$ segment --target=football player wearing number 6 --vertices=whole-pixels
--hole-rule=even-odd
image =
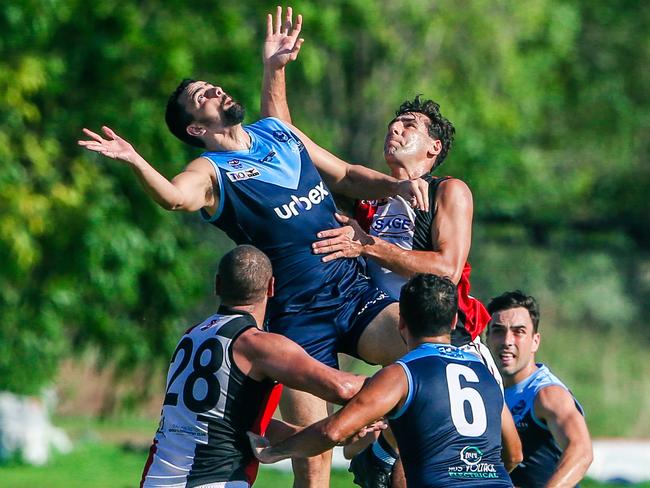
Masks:
[[[271,419],[280,397],[277,381],[292,388],[306,391],[332,402],[341,403],[350,399],[361,387],[365,378],[333,369],[312,358],[297,344],[282,336],[261,331],[268,298],[273,295],[273,281],[271,264],[267,256],[254,247],[246,245],[237,247],[225,255],[220,262],[215,288],[221,299],[221,305],[217,313],[187,330],[179,342],[171,360],[160,422],[142,475],[141,487],[175,487],[248,488],[255,479],[258,464],[251,450],[246,434],[248,430],[264,433],[277,441],[296,431],[293,426]]]
[[[457,289],[450,280],[433,275],[417,274],[402,287],[400,298],[400,333],[410,351],[395,364],[386,367],[373,376],[350,402],[335,414],[270,447],[266,440],[254,434],[249,434],[255,454],[262,463],[271,463],[292,456],[312,456],[328,449],[351,436],[362,427],[386,415],[397,441],[408,487],[472,486],[491,487],[512,486],[507,470],[513,468],[521,459],[521,446],[514,426],[504,433],[502,446],[501,418],[507,413],[500,387],[485,365],[476,356],[450,345],[450,334],[457,321]],[[507,452],[508,466],[504,466],[501,454],[502,448]]]

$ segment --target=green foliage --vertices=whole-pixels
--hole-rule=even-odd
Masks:
[[[209,2],[198,6],[179,1],[126,3],[117,1],[29,0],[5,5],[0,12],[0,247],[3,265],[0,274],[0,389],[32,393],[53,377],[59,358],[92,345],[126,368],[151,361],[166,361],[180,330],[211,306],[211,273],[227,243],[192,216],[171,215],[157,208],[139,187],[132,174],[118,163],[84,154],[75,143],[83,126],[96,130],[105,123],[124,136],[165,175],[172,177],[197,153],[170,137],[163,123],[165,99],[183,77],[207,78],[222,85],[249,108],[249,120],[256,118],[261,78],[260,53],[266,14],[275,6],[261,2]],[[650,282],[617,252],[631,255],[650,242],[650,225],[644,210],[647,206],[650,109],[647,95],[650,40],[645,32],[650,6],[636,2],[595,3],[582,0],[532,0],[524,7],[516,2],[427,0],[389,1],[333,0],[328,3],[299,1],[294,10],[304,13],[306,41],[297,63],[287,68],[295,123],[318,142],[353,161],[369,161],[383,169],[381,148],[386,124],[401,101],[418,93],[436,99],[457,128],[457,140],[442,171],[463,177],[474,190],[477,222],[507,222],[537,246],[554,246],[549,233],[590,230],[618,232],[626,242],[623,247],[590,234],[591,248],[578,263],[531,248],[521,257],[532,261],[525,273],[544,275],[544,262],[551,266],[578,308],[567,307],[565,318],[578,322],[593,314],[601,324],[622,317],[633,321],[647,311]],[[480,269],[516,279],[525,271],[511,265],[504,250],[480,254],[481,242],[474,242]],[[479,278],[478,290],[487,295],[509,285]],[[617,296],[605,316],[596,308],[610,289]],[[583,286],[582,274],[610,276],[602,285]],[[557,299],[552,283],[534,289]]]

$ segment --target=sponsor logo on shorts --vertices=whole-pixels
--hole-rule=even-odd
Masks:
[[[261,172],[255,168],[251,168],[240,171],[227,172],[226,174],[229,179],[233,182],[242,181],[247,179],[259,177]]]
[[[381,291],[380,291],[378,296],[372,300],[371,300],[364,305],[357,314],[357,316],[358,316],[364,313],[368,308],[369,307],[389,297],[385,292]]]
[[[240,160],[236,159],[231,159],[226,163],[234,169],[242,169],[243,167],[243,165]]]
[[[301,196],[291,195],[291,201],[280,206],[274,208],[276,215],[281,219],[286,220],[297,216],[302,212],[310,211],[315,205],[319,205],[329,194],[322,181],[313,188],[309,190],[306,196]]]
[[[278,130],[277,131],[273,131],[273,137],[279,142],[286,142],[289,140],[289,136],[286,132]]]

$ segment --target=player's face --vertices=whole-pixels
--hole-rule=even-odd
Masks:
[[[239,123],[243,120],[243,109],[240,103],[234,100],[220,87],[204,81],[197,81],[187,86],[180,99],[185,106],[187,111],[193,116],[196,121],[202,124],[221,126],[225,127],[235,125]]]
[[[533,324],[527,309],[520,307],[496,312],[492,317],[489,327],[487,337],[489,346],[499,369],[505,380],[511,378],[515,384],[528,376],[527,369],[534,367],[534,355],[539,346],[540,335],[534,332]]]
[[[429,135],[428,130],[430,122],[429,118],[423,114],[417,112],[413,113],[408,112],[396,117],[389,125],[385,139],[384,150],[385,158],[388,164],[399,164],[403,165],[411,162],[415,162],[419,163],[426,159],[431,152],[435,150],[435,140]]]

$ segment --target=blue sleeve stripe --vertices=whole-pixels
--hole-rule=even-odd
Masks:
[[[220,216],[222,212],[224,207],[225,197],[225,192],[219,168],[216,162],[214,161],[208,156],[204,154],[201,156],[208,160],[212,164],[215,171],[219,189],[219,205],[215,213],[211,216],[202,208],[200,213],[203,220],[211,223],[216,221]]]
[[[393,415],[388,416],[389,419],[396,419],[403,415],[410,404],[412,400],[414,387],[413,379],[410,371],[408,367],[405,363],[401,361],[397,361],[396,364],[400,365],[403,369],[407,377],[408,385],[408,390],[407,397],[404,403],[400,409]]]

